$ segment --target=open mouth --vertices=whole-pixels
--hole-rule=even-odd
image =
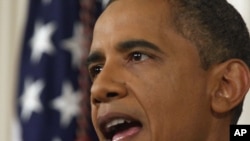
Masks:
[[[136,134],[140,131],[142,127],[142,123],[138,120],[136,120],[130,117],[126,116],[113,116],[115,117],[111,117],[103,119],[102,120],[100,123],[100,127],[101,131],[106,139],[112,141],[118,141],[124,139],[128,137],[130,137]]]

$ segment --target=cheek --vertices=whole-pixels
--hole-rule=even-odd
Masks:
[[[172,99],[176,98],[172,96],[174,90],[170,88],[169,82],[167,76],[158,75],[162,73],[160,72],[151,72],[147,71],[147,72],[140,73],[136,82],[134,85],[135,93],[137,99],[145,111],[146,114],[149,118],[156,119],[156,120],[161,118],[165,116],[161,116],[167,108],[171,105]]]
[[[149,72],[149,71],[141,73],[139,77],[138,78],[138,82],[139,83],[135,84],[137,90],[136,94],[141,103],[146,107],[148,107],[144,109],[152,109],[152,111],[157,111],[162,109],[166,109],[167,106],[168,108],[168,105],[173,105],[170,103],[176,103],[179,97],[176,93],[179,93],[180,90],[178,84],[179,86],[181,82],[177,79],[173,77],[173,72],[170,76],[168,72],[169,71],[164,70],[163,71],[161,67],[161,71],[153,71]]]
[[[202,73],[198,72],[193,72],[192,70],[183,72],[178,70],[172,71],[161,69],[161,71],[150,73],[140,74],[144,76],[140,78],[141,82],[136,85],[138,91],[136,92],[138,99],[142,105],[148,118],[151,125],[151,128],[155,135],[162,132],[158,131],[161,130],[167,131],[164,133],[170,133],[165,136],[170,136],[175,133],[172,132],[178,132],[184,126],[190,126],[196,122],[195,118],[198,117],[197,115],[201,114],[205,107],[209,109],[207,101],[203,101],[202,99],[207,96],[203,93],[205,89],[205,78]],[[182,124],[177,125],[181,122]]]

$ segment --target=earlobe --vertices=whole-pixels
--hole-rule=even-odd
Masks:
[[[214,79],[213,78],[215,84],[214,87],[214,91],[212,91],[211,96],[211,107],[213,111],[214,112],[220,114],[226,113],[238,105],[243,101],[246,94],[249,88],[250,84],[249,70],[247,66],[243,61],[236,59],[232,59],[225,62],[218,65],[218,66],[214,67],[212,71],[214,71],[213,75]]]

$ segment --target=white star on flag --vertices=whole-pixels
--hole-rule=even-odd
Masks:
[[[58,137],[56,137],[51,140],[53,141],[60,141],[62,140]]]
[[[24,121],[28,121],[30,118],[33,112],[37,112],[37,113],[41,112],[43,108],[41,104],[40,98],[39,98],[42,91],[45,85],[43,81],[42,80],[38,80],[34,82],[33,83],[30,79],[26,79],[25,82],[25,86],[23,94],[20,98],[21,108],[22,106],[21,116]]]
[[[52,0],[43,0],[41,1],[45,4],[50,4]]]
[[[33,37],[31,39],[30,43],[32,51],[31,56],[31,61],[38,63],[39,62],[41,58],[43,53],[52,54],[54,52],[54,48],[53,44],[51,40],[51,37],[53,33],[55,30],[55,24],[53,23],[48,23],[44,25],[43,25],[39,22],[38,21],[35,25],[35,29]]]
[[[67,127],[70,123],[73,118],[79,114],[80,110],[79,104],[81,100],[81,98],[80,91],[76,91],[75,93],[70,83],[69,82],[65,82],[63,85],[62,91],[62,95],[56,99],[52,102],[52,107],[60,112],[61,118],[60,122],[62,127]]]
[[[76,67],[77,68],[79,68],[81,64],[81,59],[83,52],[82,42],[83,36],[83,27],[80,23],[76,23],[74,27],[74,32],[72,38],[67,39],[63,41],[63,45],[66,50],[70,51],[72,58],[72,65]]]
[[[102,0],[102,6],[104,9],[110,0]]]

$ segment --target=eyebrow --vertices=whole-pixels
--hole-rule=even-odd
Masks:
[[[127,52],[136,48],[141,48],[150,49],[160,53],[163,53],[158,46],[148,41],[141,39],[131,39],[133,40],[128,40],[120,43],[115,47],[118,52]],[[86,62],[86,66],[88,67],[93,63],[97,62],[101,62],[105,60],[105,55],[101,52],[97,51],[93,51],[88,57]]]
[[[150,49],[158,52],[163,53],[158,46],[148,41],[141,39],[138,39],[134,40],[130,40],[123,42],[122,42],[119,44],[118,45],[116,48],[118,51],[122,52],[126,52],[135,48],[141,48]]]
[[[88,68],[90,64],[97,62],[99,62],[105,60],[104,54],[98,51],[95,51],[92,53],[87,57],[86,64],[85,64],[87,67]]]

